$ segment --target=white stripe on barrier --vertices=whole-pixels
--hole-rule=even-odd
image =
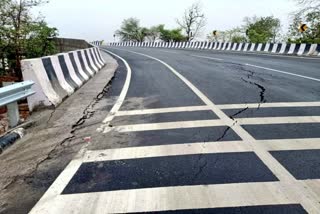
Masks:
[[[277,43],[275,43],[271,52],[274,53],[276,53],[277,49],[279,44]]]
[[[306,54],[308,55],[312,55],[316,52],[317,44],[312,44],[308,53]]]
[[[95,53],[94,48],[92,48],[91,47],[90,52],[93,56],[93,58],[96,63],[98,67],[98,69],[101,69],[103,66],[104,65],[100,63],[98,59],[96,54]]]
[[[70,76],[75,83],[80,87],[84,84],[83,83],[75,72],[74,67],[73,68],[72,63],[70,57],[68,53],[62,54],[64,57],[67,68],[69,72]]]
[[[251,44],[250,52],[253,52],[255,48],[256,44],[254,43]]]
[[[89,60],[89,66],[90,64],[93,69],[94,69],[94,73],[98,72],[99,70],[99,68],[95,65],[94,60],[91,55],[90,52],[90,50],[88,49],[83,50],[87,53]]]
[[[79,58],[78,53],[77,55],[77,51],[74,51],[70,53],[73,55],[73,56],[77,67],[80,74],[86,81],[89,80],[89,76],[86,74],[82,68]]]
[[[289,54],[289,55],[294,53],[294,52],[296,45],[297,44],[292,44],[291,43],[290,48],[287,54]]]
[[[286,49],[287,43],[282,43],[281,48],[279,54],[284,54],[284,53]]]
[[[249,43],[245,43],[245,46],[243,51],[245,52],[249,50],[248,49]]]
[[[256,51],[259,51],[257,52],[261,51],[262,47],[262,43],[259,43]]]
[[[94,76],[94,72],[89,66],[89,64],[85,55],[84,50],[79,51],[81,52],[81,54],[84,64],[85,68],[89,73],[92,78]]]
[[[267,52],[268,52],[270,47],[270,43],[267,43],[264,50],[262,51]]]
[[[304,52],[306,47],[306,44],[301,44],[297,54],[298,55],[300,56],[303,55]]]
[[[233,43],[233,45],[232,50],[235,51],[237,46],[237,43]]]
[[[67,92],[68,96],[69,96],[74,93],[74,88],[70,85],[67,82],[63,74],[58,57],[57,55],[50,57],[51,62],[55,73],[57,77],[59,83],[62,88]]]
[[[243,47],[243,43],[240,43],[238,48],[237,51],[241,51],[242,47]]]

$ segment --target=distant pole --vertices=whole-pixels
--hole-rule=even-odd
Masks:
[[[116,39],[116,37],[115,33],[113,36],[114,38],[114,43]]]

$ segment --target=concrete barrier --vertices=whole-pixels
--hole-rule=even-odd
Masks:
[[[35,82],[34,86],[31,88],[37,93],[28,99],[28,103],[30,111],[39,106],[57,106],[66,98],[71,95],[98,72],[105,64],[105,62],[101,56],[100,50],[96,47],[87,49],[74,51],[67,53],[63,53],[56,55],[33,59],[22,60],[22,68],[24,80],[31,80]]]
[[[195,42],[151,42],[137,42],[131,43],[127,42],[113,43],[108,43],[107,46],[137,47],[162,48],[190,49],[196,49],[217,50],[224,51],[247,52],[256,52],[276,54],[292,55],[303,56],[320,56],[320,44],[298,44],[276,43],[267,43],[265,44],[261,43],[257,44],[253,43],[241,43],[219,42],[200,42]]]

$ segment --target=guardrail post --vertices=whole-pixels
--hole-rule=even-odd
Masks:
[[[13,102],[15,103],[8,104],[7,107],[7,112],[9,119],[9,124],[10,128],[13,128],[18,125],[20,118],[18,104],[17,102]]]

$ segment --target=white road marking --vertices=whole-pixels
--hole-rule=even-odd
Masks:
[[[320,102],[284,102],[280,103],[260,103],[238,104],[229,104],[215,105],[219,108],[224,110],[229,109],[233,109],[254,108],[271,108],[292,107],[320,107]],[[129,116],[138,115],[157,114],[168,113],[185,112],[200,111],[204,111],[211,110],[211,107],[206,105],[207,106],[190,106],[180,107],[162,108],[148,109],[136,110],[122,111],[118,111],[115,116]]]
[[[164,130],[176,129],[193,128],[208,127],[221,126],[225,126],[224,122],[221,120],[201,120],[197,121],[183,121],[173,122],[155,123],[141,124],[127,125],[119,126],[115,126],[114,129],[115,130],[121,133],[122,132],[136,132],[143,131]]]
[[[291,107],[320,107],[320,102],[282,102],[280,103],[258,103],[240,104],[234,104],[216,105],[221,109],[240,109],[248,107],[249,108],[272,108]]]
[[[149,109],[137,110],[121,111],[117,112],[116,116],[126,116],[139,115],[152,114],[171,113],[184,112],[201,111],[210,110],[211,108],[207,106],[187,106],[185,107],[179,107],[165,108]]]
[[[138,124],[126,125],[116,126],[112,129],[121,133],[126,132],[136,132],[145,131],[164,130],[177,129],[192,128],[211,127],[222,126],[226,126],[223,120],[205,120],[183,121],[172,122],[152,123]],[[268,117],[246,118],[236,118],[237,124],[240,125],[260,125],[283,124],[292,124],[315,123],[320,123],[320,116],[295,116],[291,117]]]
[[[267,70],[280,73],[289,75],[298,77],[310,80],[312,80],[320,82],[320,79],[315,78],[307,76],[297,74],[288,72],[275,69],[259,66],[254,65],[250,64],[246,64],[244,65],[248,66],[261,69]]]
[[[106,51],[110,54],[120,59],[125,65],[127,70],[127,74],[125,82],[121,92],[116,102],[113,107],[109,113],[109,114],[103,121],[104,124],[106,124],[112,121],[116,113],[118,112],[122,105],[124,101],[128,91],[130,84],[132,72],[130,67],[126,60],[125,60],[121,57],[109,51],[105,50]],[[103,131],[103,130],[105,127],[105,125],[104,125],[97,131]]]
[[[229,184],[209,185],[170,187],[153,188],[118,191],[101,192],[64,195],[60,195],[52,198],[48,201],[43,200],[35,206],[29,214],[41,213],[54,214],[63,212],[67,214],[72,213],[120,213],[143,212],[148,212],[174,210],[193,209],[210,208],[231,207],[267,205],[296,204],[300,202],[286,196],[286,187],[279,182],[262,182],[260,183],[249,183]]]
[[[211,57],[204,56],[198,55],[189,55],[191,56],[199,58],[210,59],[219,61],[223,61],[223,59]]]
[[[203,142],[183,144],[173,144],[152,146],[136,147],[103,150],[87,151],[84,157],[83,162],[93,162],[108,161],[132,159],[156,157],[161,157],[197,154],[229,153],[240,152],[249,152],[253,151],[250,142],[238,141],[225,141],[221,142]],[[258,140],[255,142],[262,145],[269,151],[296,150],[301,150],[320,149],[320,138],[307,138],[305,139],[286,139],[264,140]]]
[[[312,213],[317,213],[320,209],[320,205],[316,199],[308,196],[311,194],[308,190],[304,189],[303,185],[298,185],[296,180],[273,156],[261,145],[256,142],[255,138],[248,133],[245,129],[231,119],[197,88],[188,80],[178,72],[169,65],[161,60],[151,56],[145,54],[132,51],[126,51],[136,54],[155,60],[159,62],[165,66],[171,71],[187,85],[206,105],[210,106],[212,111],[227,125],[231,127],[236,134],[241,137],[241,139],[247,142],[251,142],[253,149],[255,153],[273,173],[285,186],[285,192],[287,197],[291,197],[300,202],[301,205],[305,208],[307,212]]]
[[[160,157],[175,156],[184,155],[199,154],[222,153],[247,152],[252,151],[250,144],[245,143],[241,141],[230,141],[226,142],[204,142],[185,144],[174,144],[154,146],[138,147],[116,149],[92,151],[87,151],[84,158],[83,162],[88,162],[111,161],[116,160],[135,159],[139,158]]]
[[[296,116],[292,117],[270,117],[250,118],[236,118],[236,121],[241,125],[257,125],[280,124],[294,124],[313,123],[320,123],[320,116]]]

